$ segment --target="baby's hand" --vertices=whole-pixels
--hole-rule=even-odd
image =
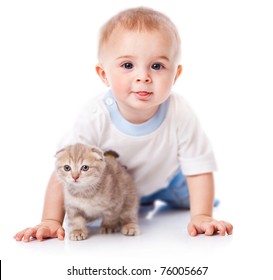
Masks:
[[[224,221],[220,221],[216,220],[209,216],[203,215],[197,215],[193,217],[192,218],[188,226],[188,231],[191,236],[197,236],[195,235],[204,233],[206,235],[210,236],[217,233],[223,236],[227,233],[229,235],[231,235],[233,230],[233,226],[229,223]]]
[[[17,241],[22,241],[29,242],[31,238],[35,238],[39,241],[42,241],[47,238],[58,238],[59,240],[63,240],[65,235],[65,231],[60,222],[53,220],[45,220],[40,223],[40,224],[36,226],[31,228],[27,228],[17,233],[14,237]]]

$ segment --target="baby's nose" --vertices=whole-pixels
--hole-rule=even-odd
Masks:
[[[151,81],[152,80],[148,77],[144,78],[137,78],[136,81],[138,83],[142,82],[146,83],[150,83]]]
[[[151,79],[148,73],[144,72],[142,73],[138,75],[137,74],[136,81],[138,83],[142,83],[140,82],[145,83],[150,83],[151,81]]]

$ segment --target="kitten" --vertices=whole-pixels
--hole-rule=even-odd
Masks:
[[[137,223],[138,207],[139,204],[137,192],[133,180],[124,167],[120,165],[116,158],[118,156],[115,152],[110,151],[104,155],[102,150],[96,147],[88,146],[81,144],[76,144],[67,147],[56,153],[56,172],[59,178],[63,182],[64,188],[65,206],[70,232],[69,238],[72,240],[82,240],[87,238],[88,232],[86,224],[99,218],[102,219],[100,230],[101,233],[112,233],[121,229],[122,234],[131,236],[139,234],[139,228]]]

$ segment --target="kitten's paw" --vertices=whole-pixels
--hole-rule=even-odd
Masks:
[[[100,233],[103,234],[109,234],[117,232],[119,229],[117,226],[111,226],[101,225],[100,229]]]
[[[135,236],[140,234],[140,231],[138,225],[135,223],[130,223],[123,225],[121,230],[122,234],[129,236]]]
[[[86,231],[82,230],[73,230],[70,234],[69,236],[70,240],[77,241],[84,240],[88,237],[88,233]]]

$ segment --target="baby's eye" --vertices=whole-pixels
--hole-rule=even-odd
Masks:
[[[89,166],[85,165],[84,164],[81,168],[82,171],[88,171],[89,170]]]
[[[150,67],[154,70],[159,70],[163,67],[162,64],[158,63],[155,63]]]
[[[123,68],[128,69],[132,69],[133,68],[133,64],[131,63],[124,63],[122,66]]]
[[[72,168],[68,165],[64,165],[64,171],[69,172],[71,169]]]

